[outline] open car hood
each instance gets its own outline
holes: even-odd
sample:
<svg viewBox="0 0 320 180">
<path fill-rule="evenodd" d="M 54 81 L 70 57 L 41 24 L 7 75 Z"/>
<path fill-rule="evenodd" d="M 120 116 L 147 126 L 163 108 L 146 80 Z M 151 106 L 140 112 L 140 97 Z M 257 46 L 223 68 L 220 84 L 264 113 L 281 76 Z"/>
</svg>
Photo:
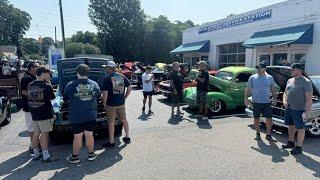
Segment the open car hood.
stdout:
<svg viewBox="0 0 320 180">
<path fill-rule="evenodd" d="M 92 58 L 80 57 L 78 58 L 72 58 L 62 59 L 57 62 L 59 81 L 59 91 L 62 96 L 62 94 L 64 89 L 67 83 L 69 83 L 69 82 L 77 79 L 76 71 L 76 67 L 80 64 L 85 64 L 89 66 L 90 68 L 90 72 L 89 77 L 90 79 L 95 81 L 100 85 L 106 75 L 105 69 L 101 66 L 107 64 L 108 60 L 109 59 Z"/>
<path fill-rule="evenodd" d="M 292 79 L 291 71 L 291 67 L 283 66 L 268 66 L 266 70 L 269 75 L 271 75 L 274 79 L 276 83 L 280 88 L 282 92 L 284 92 L 286 87 L 287 82 L 291 77 Z M 311 80 L 310 80 L 312 84 L 313 88 L 313 95 L 319 97 L 320 99 L 320 94 L 318 89 L 316 87 Z M 303 71 L 303 76 L 304 76 L 309 79 L 310 79 L 306 73 L 304 72 Z"/>
</svg>

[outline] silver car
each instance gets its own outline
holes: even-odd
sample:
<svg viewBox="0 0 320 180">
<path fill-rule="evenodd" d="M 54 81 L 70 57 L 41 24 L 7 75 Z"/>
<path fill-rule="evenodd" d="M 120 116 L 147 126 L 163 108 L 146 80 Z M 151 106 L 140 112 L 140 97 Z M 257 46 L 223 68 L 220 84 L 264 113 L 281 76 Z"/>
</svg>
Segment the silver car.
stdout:
<svg viewBox="0 0 320 180">
<path fill-rule="evenodd" d="M 274 79 L 277 85 L 278 98 L 277 99 L 277 106 L 272 106 L 273 116 L 273 124 L 277 126 L 283 127 L 287 127 L 284 122 L 284 111 L 285 109 L 283 105 L 282 100 L 283 94 L 285 90 L 287 81 L 291 78 L 291 68 L 283 66 L 271 66 L 267 68 L 267 73 L 271 75 Z M 313 86 L 313 104 L 310 113 L 310 119 L 306 123 L 306 131 L 309 136 L 314 137 L 320 137 L 320 95 L 319 91 L 320 87 L 320 76 L 312 76 L 310 77 L 303 73 L 305 77 L 311 79 Z M 253 117 L 252 105 L 245 109 L 248 116 Z M 253 99 L 249 97 L 250 105 Z M 264 118 L 262 118 L 262 122 L 266 122 Z"/>
</svg>

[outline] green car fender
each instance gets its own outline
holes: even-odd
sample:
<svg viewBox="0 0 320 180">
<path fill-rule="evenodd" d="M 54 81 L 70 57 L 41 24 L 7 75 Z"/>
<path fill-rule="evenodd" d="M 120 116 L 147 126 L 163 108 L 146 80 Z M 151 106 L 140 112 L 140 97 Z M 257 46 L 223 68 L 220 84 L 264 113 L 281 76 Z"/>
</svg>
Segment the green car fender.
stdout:
<svg viewBox="0 0 320 180">
<path fill-rule="evenodd" d="M 226 94 L 221 92 L 208 92 L 208 96 L 207 94 L 208 100 L 208 105 L 210 106 L 212 104 L 213 100 L 219 100 L 223 101 L 223 102 L 225 105 L 226 110 L 235 109 L 237 107 L 232 98 Z"/>
</svg>

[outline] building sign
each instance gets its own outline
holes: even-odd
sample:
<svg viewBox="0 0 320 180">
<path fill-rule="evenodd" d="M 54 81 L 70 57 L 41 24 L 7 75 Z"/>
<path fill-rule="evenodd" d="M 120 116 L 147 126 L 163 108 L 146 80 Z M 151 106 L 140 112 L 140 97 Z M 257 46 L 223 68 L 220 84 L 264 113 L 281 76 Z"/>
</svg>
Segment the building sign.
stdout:
<svg viewBox="0 0 320 180">
<path fill-rule="evenodd" d="M 50 48 L 48 49 L 49 53 L 48 52 L 49 56 L 49 67 L 55 69 L 57 68 L 57 62 L 58 60 L 63 58 L 63 49 L 57 48 L 59 49 L 54 48 Z"/>
<path fill-rule="evenodd" d="M 201 34 L 218 30 L 228 28 L 245 24 L 250 23 L 257 21 L 268 19 L 272 17 L 272 10 L 263 10 L 265 11 L 258 12 L 240 17 L 235 18 L 231 20 L 225 21 L 199 28 L 199 34 Z"/>
</svg>

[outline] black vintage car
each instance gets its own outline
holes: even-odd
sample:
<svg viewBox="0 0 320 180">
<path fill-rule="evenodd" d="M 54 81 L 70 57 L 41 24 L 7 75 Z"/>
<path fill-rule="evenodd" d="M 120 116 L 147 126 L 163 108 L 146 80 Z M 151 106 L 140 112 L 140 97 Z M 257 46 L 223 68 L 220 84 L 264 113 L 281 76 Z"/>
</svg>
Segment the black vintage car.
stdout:
<svg viewBox="0 0 320 180">
<path fill-rule="evenodd" d="M 53 107 L 56 117 L 54 124 L 53 130 L 50 134 L 50 139 L 53 144 L 65 143 L 66 137 L 70 137 L 71 133 L 71 128 L 70 123 L 68 119 L 68 103 L 63 100 L 63 91 L 68 82 L 75 80 L 77 78 L 76 73 L 76 67 L 80 64 L 87 64 L 90 68 L 90 73 L 89 78 L 95 81 L 100 85 L 106 74 L 105 69 L 101 66 L 106 64 L 108 61 L 107 59 L 91 58 L 82 57 L 80 58 L 71 58 L 59 60 L 57 65 L 58 67 L 58 75 L 59 83 L 58 88 L 56 94 L 56 98 L 52 102 Z M 107 124 L 108 120 L 105 111 L 101 97 L 98 101 L 97 108 L 98 112 L 97 117 L 97 125 L 95 129 L 95 134 L 105 134 L 107 130 Z M 122 128 L 122 123 L 117 119 L 115 124 L 116 124 L 115 134 L 120 136 Z"/>
</svg>

